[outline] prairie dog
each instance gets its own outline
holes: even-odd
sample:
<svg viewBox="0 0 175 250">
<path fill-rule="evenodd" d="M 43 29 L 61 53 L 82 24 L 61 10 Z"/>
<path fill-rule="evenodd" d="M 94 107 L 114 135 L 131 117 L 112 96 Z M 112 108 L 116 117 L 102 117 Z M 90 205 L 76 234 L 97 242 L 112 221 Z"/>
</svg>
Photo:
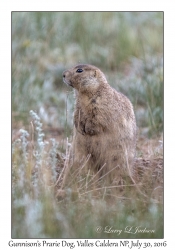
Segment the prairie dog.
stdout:
<svg viewBox="0 0 175 250">
<path fill-rule="evenodd" d="M 135 157 L 136 139 L 136 122 L 132 104 L 126 96 L 118 92 L 109 85 L 103 72 L 95 66 L 87 64 L 82 64 L 74 67 L 63 72 L 63 81 L 68 85 L 75 89 L 76 99 L 74 115 L 74 130 L 73 135 L 72 150 L 74 165 L 80 167 L 89 154 L 89 159 L 87 163 L 88 167 L 98 172 L 103 166 L 102 173 L 104 174 L 111 171 L 111 177 L 114 178 L 120 173 L 120 170 L 127 170 L 128 174 L 132 176 L 133 162 Z"/>
</svg>

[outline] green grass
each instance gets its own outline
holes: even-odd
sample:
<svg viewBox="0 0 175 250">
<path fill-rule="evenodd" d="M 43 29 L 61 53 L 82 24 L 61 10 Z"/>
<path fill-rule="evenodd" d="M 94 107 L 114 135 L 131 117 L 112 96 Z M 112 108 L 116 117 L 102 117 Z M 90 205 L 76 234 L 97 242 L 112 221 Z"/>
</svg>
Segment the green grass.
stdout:
<svg viewBox="0 0 175 250">
<path fill-rule="evenodd" d="M 103 182 L 97 183 L 92 182 L 87 185 L 92 173 L 76 172 L 70 170 L 63 188 L 62 183 L 63 174 L 56 186 L 54 186 L 65 164 L 63 159 L 67 159 L 72 135 L 73 121 L 74 97 L 73 90 L 64 85 L 62 79 L 62 72 L 69 67 L 79 63 L 86 63 L 93 64 L 102 69 L 111 85 L 116 89 L 127 95 L 133 103 L 139 129 L 139 135 L 146 140 L 155 139 L 154 145 L 150 143 L 151 152 L 150 158 L 158 154 L 162 159 L 162 154 L 157 153 L 158 144 L 163 130 L 163 13 L 159 12 L 12 12 L 12 138 L 13 142 L 12 165 L 12 237 L 17 238 L 134 238 L 163 238 L 163 216 L 162 193 L 156 193 L 159 184 L 155 185 L 149 171 L 142 181 L 140 187 L 147 197 L 143 196 L 135 186 L 130 186 L 130 182 L 126 181 L 122 191 L 120 187 L 113 188 Z M 127 226 L 154 229 L 156 233 L 144 233 L 130 234 L 123 231 Z M 114 233 L 108 233 L 103 232 L 107 226 L 117 229 L 122 229 L 121 236 Z M 95 231 L 98 225 L 104 228 L 100 234 Z M 144 147 L 138 150 L 144 155 L 145 151 Z M 56 158 L 57 152 L 61 156 L 60 160 Z M 38 117 L 32 112 L 29 116 L 30 110 L 34 110 Z"/>
</svg>

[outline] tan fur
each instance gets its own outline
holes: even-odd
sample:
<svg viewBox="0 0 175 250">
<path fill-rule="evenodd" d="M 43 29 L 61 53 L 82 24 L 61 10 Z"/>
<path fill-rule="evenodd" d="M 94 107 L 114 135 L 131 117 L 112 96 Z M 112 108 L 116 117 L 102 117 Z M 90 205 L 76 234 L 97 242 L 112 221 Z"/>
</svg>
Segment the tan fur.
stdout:
<svg viewBox="0 0 175 250">
<path fill-rule="evenodd" d="M 75 89 L 76 95 L 76 100 L 74 116 L 74 130 L 72 146 L 73 154 L 74 164 L 80 167 L 90 153 L 90 157 L 87 163 L 89 168 L 96 170 L 99 170 L 103 165 L 103 174 L 104 174 L 116 167 L 112 174 L 113 177 L 119 173 L 119 170 L 123 169 L 127 170 L 130 176 L 132 172 L 133 160 L 135 156 L 136 132 L 136 126 L 135 117 L 132 105 L 128 98 L 111 87 L 108 83 L 104 74 L 97 67 L 90 65 L 77 65 L 77 66 L 63 72 L 63 78 L 64 82 Z M 82 69 L 83 72 L 78 73 L 76 69 Z"/>
</svg>

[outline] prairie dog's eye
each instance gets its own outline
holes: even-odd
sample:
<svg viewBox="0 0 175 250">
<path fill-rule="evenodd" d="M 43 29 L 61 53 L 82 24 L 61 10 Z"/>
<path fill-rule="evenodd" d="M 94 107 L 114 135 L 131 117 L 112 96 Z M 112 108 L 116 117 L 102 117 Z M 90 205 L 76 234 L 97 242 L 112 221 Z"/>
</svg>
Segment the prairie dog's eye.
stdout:
<svg viewBox="0 0 175 250">
<path fill-rule="evenodd" d="M 78 68 L 76 72 L 79 73 L 83 72 L 83 69 L 79 68 Z"/>
</svg>

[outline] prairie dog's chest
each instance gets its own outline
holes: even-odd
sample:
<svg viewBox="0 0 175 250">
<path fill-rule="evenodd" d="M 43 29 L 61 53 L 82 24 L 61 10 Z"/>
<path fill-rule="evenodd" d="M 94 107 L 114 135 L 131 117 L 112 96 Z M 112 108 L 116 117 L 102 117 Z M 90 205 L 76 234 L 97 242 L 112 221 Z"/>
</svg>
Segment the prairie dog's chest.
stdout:
<svg viewBox="0 0 175 250">
<path fill-rule="evenodd" d="M 83 114 L 89 114 L 89 115 L 93 113 L 94 115 L 96 114 L 97 116 L 97 111 L 100 110 L 103 105 L 102 105 L 100 96 L 94 96 L 90 98 L 86 97 L 79 101 L 78 104 L 78 109 L 80 109 Z"/>
</svg>

